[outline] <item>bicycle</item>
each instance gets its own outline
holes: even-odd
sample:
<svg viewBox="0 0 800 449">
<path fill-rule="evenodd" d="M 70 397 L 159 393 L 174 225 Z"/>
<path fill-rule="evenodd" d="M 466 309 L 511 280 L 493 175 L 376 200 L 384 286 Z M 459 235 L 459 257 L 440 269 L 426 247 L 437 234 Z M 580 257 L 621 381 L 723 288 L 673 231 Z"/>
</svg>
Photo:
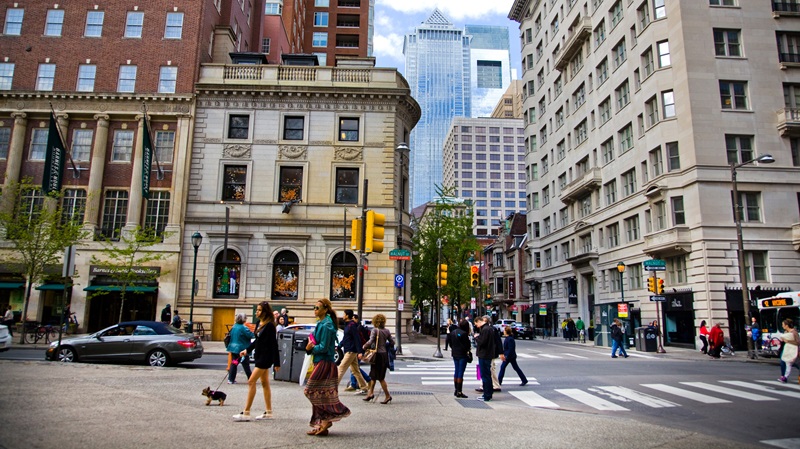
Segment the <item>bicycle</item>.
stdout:
<svg viewBox="0 0 800 449">
<path fill-rule="evenodd" d="M 26 331 L 24 337 L 26 343 L 31 344 L 36 344 L 39 340 L 44 339 L 47 344 L 57 339 L 57 326 L 36 324 L 37 323 L 32 323 Z"/>
<path fill-rule="evenodd" d="M 758 352 L 760 356 L 767 357 L 779 357 L 779 353 L 781 342 L 777 337 L 773 337 L 765 336 L 762 342 L 762 349 Z"/>
</svg>

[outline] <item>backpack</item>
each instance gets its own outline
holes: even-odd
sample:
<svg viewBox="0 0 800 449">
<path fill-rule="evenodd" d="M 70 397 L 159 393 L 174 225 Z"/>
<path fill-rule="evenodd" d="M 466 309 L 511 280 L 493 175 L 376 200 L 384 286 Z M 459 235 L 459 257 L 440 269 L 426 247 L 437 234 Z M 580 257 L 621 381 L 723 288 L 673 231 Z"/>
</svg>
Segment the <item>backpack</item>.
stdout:
<svg viewBox="0 0 800 449">
<path fill-rule="evenodd" d="M 503 342 L 501 337 L 500 330 L 492 326 L 494 334 L 494 358 L 498 358 L 502 354 L 504 353 L 503 346 Z"/>
<path fill-rule="evenodd" d="M 357 328 L 360 339 L 361 345 L 361 347 L 369 341 L 370 337 L 370 331 L 364 326 L 360 324 L 357 324 L 358 328 Z"/>
</svg>

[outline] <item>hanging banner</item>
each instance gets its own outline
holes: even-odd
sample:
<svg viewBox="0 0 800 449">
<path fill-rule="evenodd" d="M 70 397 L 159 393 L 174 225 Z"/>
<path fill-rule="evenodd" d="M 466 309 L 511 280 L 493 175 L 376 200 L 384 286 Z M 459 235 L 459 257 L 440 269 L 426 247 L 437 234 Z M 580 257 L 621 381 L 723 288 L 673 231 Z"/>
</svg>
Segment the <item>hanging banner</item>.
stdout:
<svg viewBox="0 0 800 449">
<path fill-rule="evenodd" d="M 142 197 L 145 199 L 149 199 L 150 182 L 151 169 L 153 153 L 153 146 L 150 134 L 147 117 L 145 117 L 144 122 L 143 150 L 142 155 L 143 159 L 142 168 Z"/>
<path fill-rule="evenodd" d="M 621 318 L 628 318 L 628 304 L 622 303 L 618 305 L 618 317 Z"/>
<path fill-rule="evenodd" d="M 43 176 L 42 185 L 43 194 L 46 195 L 52 192 L 61 192 L 63 170 L 66 156 L 66 148 L 61 138 L 54 114 L 51 112 Z"/>
<path fill-rule="evenodd" d="M 542 316 L 546 316 L 547 314 L 547 305 L 545 304 L 540 304 L 539 307 L 539 315 Z"/>
</svg>

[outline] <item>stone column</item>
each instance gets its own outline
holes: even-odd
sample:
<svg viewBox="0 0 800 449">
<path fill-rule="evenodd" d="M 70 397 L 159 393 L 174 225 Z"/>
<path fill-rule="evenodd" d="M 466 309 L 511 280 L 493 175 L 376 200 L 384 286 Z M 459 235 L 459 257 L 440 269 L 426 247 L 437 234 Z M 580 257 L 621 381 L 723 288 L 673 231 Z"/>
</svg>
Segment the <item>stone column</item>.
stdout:
<svg viewBox="0 0 800 449">
<path fill-rule="evenodd" d="M 173 243 L 181 243 L 181 229 L 186 209 L 186 202 L 188 191 L 191 166 L 191 127 L 192 117 L 188 114 L 178 116 L 177 127 L 173 157 L 172 187 L 169 214 L 166 231 L 170 234 L 166 242 Z"/>
<path fill-rule="evenodd" d="M 131 178 L 127 216 L 127 221 L 125 227 L 128 232 L 134 231 L 137 226 L 141 224 L 141 215 L 143 202 L 142 191 L 142 179 L 143 161 L 142 157 L 143 151 L 144 125 L 145 115 L 137 115 L 138 126 L 135 150 L 132 155 L 133 161 L 133 168 Z"/>
<path fill-rule="evenodd" d="M 103 114 L 94 115 L 94 118 L 97 122 L 93 144 L 87 198 L 87 203 L 84 221 L 84 229 L 90 232 L 92 238 L 99 225 L 99 215 L 103 193 L 102 188 L 107 150 L 110 116 Z"/>
<path fill-rule="evenodd" d="M 24 154 L 25 139 L 27 128 L 27 115 L 23 112 L 12 112 L 11 116 L 14 120 L 14 124 L 10 141 L 7 159 L 6 171 L 3 186 L 3 192 L 7 191 L 9 187 L 19 182 L 22 162 Z M 8 196 L 2 195 L 3 201 L 0 207 L 5 212 L 10 212 L 13 205 L 13 199 Z"/>
</svg>

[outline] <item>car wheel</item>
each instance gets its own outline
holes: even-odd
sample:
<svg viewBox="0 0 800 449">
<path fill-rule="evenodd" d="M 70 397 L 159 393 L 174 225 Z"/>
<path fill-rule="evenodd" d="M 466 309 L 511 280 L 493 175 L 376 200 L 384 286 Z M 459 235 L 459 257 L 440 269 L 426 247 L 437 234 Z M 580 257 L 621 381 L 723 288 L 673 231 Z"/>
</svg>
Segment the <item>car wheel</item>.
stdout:
<svg viewBox="0 0 800 449">
<path fill-rule="evenodd" d="M 341 348 L 337 347 L 335 351 L 335 359 L 334 361 L 337 366 L 339 365 L 343 358 L 343 352 Z"/>
<path fill-rule="evenodd" d="M 169 358 L 167 354 L 164 350 L 160 349 L 155 349 L 149 353 L 147 357 L 147 361 L 150 366 L 157 367 L 162 367 L 166 366 L 169 362 Z"/>
<path fill-rule="evenodd" d="M 73 348 L 67 346 L 63 346 L 58 349 L 56 356 L 58 361 L 61 362 L 69 363 L 77 361 L 77 356 Z"/>
</svg>

